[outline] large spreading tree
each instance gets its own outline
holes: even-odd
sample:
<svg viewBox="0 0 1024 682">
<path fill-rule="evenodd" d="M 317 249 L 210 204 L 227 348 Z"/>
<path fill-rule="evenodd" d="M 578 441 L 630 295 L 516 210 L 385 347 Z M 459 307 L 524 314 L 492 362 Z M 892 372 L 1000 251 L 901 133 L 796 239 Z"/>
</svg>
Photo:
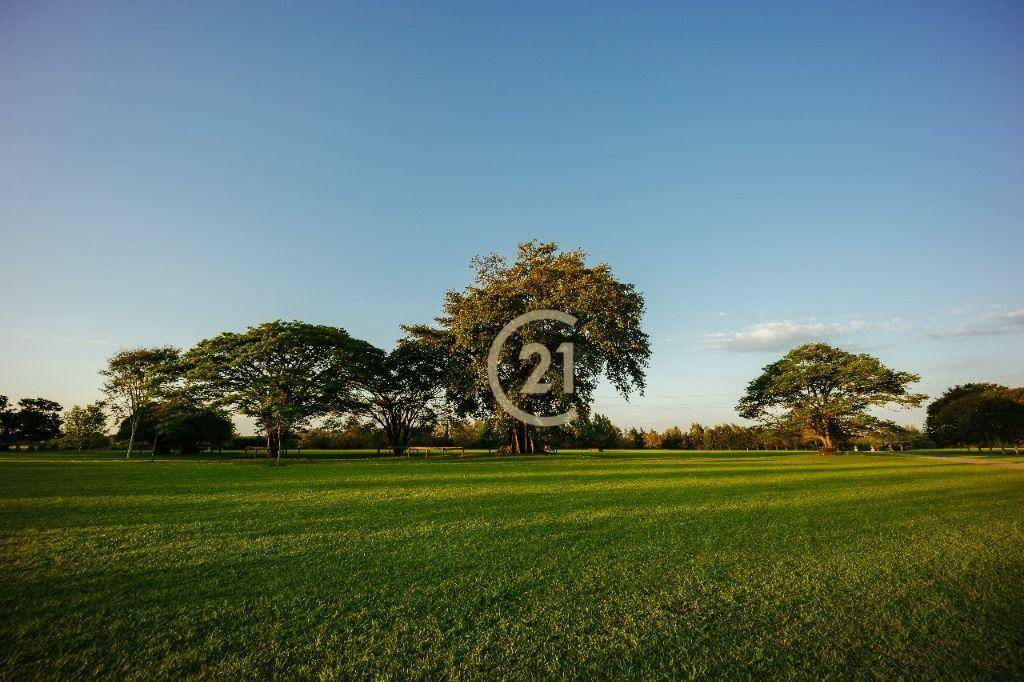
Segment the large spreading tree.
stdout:
<svg viewBox="0 0 1024 682">
<path fill-rule="evenodd" d="M 355 390 L 348 394 L 342 394 L 336 411 L 341 415 L 351 415 L 370 420 L 382 430 L 386 443 L 397 454 L 401 454 L 415 436 L 432 431 L 445 407 L 445 381 L 448 371 L 447 357 L 442 349 L 417 339 L 403 339 L 390 354 L 375 348 L 367 354 L 354 385 Z"/>
<path fill-rule="evenodd" d="M 192 388 L 218 405 L 228 407 L 253 419 L 265 435 L 268 455 L 279 459 L 284 438 L 315 418 L 325 416 L 345 405 L 354 388 L 356 378 L 365 374 L 364 365 L 374 350 L 370 344 L 351 337 L 344 329 L 295 321 L 290 322 L 276 321 L 250 328 L 242 333 L 227 332 L 200 342 L 185 355 L 186 375 Z"/>
<path fill-rule="evenodd" d="M 880 422 L 868 413 L 869 408 L 886 406 L 917 407 L 927 398 L 922 394 L 909 392 L 907 387 L 921 378 L 916 374 L 893 370 L 883 365 L 878 359 L 866 354 L 854 354 L 823 343 L 810 343 L 793 349 L 778 361 L 766 366 L 761 375 L 750 382 L 737 408 L 742 417 L 757 420 L 774 427 L 799 426 L 807 436 L 820 442 L 823 452 L 834 453 L 839 442 L 870 432 Z"/>
<path fill-rule="evenodd" d="M 462 290 L 449 291 L 436 326 L 407 327 L 412 336 L 444 350 L 449 362 L 447 381 L 450 398 L 463 414 L 492 419 L 507 435 L 507 447 L 514 452 L 533 452 L 543 449 L 535 427 L 520 422 L 505 413 L 495 399 L 488 380 L 487 359 L 493 341 L 506 324 L 526 312 L 547 309 L 561 311 L 578 319 L 571 328 L 554 321 L 535 322 L 522 327 L 504 345 L 499 364 L 499 379 L 513 404 L 534 415 L 550 416 L 576 409 L 579 414 L 587 414 L 598 382 L 603 376 L 625 397 L 644 388 L 650 350 L 649 339 L 642 327 L 645 300 L 632 284 L 619 281 L 607 264 L 590 265 L 583 250 L 561 251 L 555 243 L 522 242 L 514 262 L 497 255 L 474 259 L 475 282 Z M 556 352 L 537 383 L 535 371 L 542 364 L 526 362 L 539 344 L 553 352 L 566 342 L 573 343 L 574 369 L 572 393 L 566 392 L 563 382 L 565 354 Z M 536 386 L 549 386 L 554 389 L 537 393 Z"/>
<path fill-rule="evenodd" d="M 59 403 L 43 398 L 27 398 L 19 400 L 16 424 L 16 438 L 22 442 L 29 443 L 41 443 L 59 437 L 62 420 L 60 414 L 63 408 Z"/>
</svg>

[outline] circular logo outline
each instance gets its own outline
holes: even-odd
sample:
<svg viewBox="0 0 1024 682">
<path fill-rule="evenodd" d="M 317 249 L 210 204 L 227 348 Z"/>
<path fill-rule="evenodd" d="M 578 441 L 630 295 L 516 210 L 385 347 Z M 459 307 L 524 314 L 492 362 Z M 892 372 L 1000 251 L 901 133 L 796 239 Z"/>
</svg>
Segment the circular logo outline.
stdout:
<svg viewBox="0 0 1024 682">
<path fill-rule="evenodd" d="M 559 426 L 570 422 L 577 418 L 578 413 L 575 407 L 561 414 L 547 417 L 535 415 L 525 411 L 513 404 L 502 387 L 498 375 L 498 367 L 501 350 L 508 338 L 520 328 L 528 323 L 540 320 L 554 320 L 570 326 L 576 324 L 577 318 L 561 311 L 550 309 L 539 309 L 522 314 L 505 325 L 492 342 L 487 361 L 488 378 L 491 390 L 500 406 L 509 414 L 516 419 L 527 424 L 543 427 Z"/>
</svg>

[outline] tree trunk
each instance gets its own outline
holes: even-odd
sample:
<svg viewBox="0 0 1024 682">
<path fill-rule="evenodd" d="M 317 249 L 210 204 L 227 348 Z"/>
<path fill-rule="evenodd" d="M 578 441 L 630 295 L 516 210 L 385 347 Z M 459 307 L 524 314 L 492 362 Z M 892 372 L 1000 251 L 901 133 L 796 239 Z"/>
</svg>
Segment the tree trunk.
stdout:
<svg viewBox="0 0 1024 682">
<path fill-rule="evenodd" d="M 541 451 L 537 443 L 537 439 L 530 426 L 525 424 L 515 423 L 510 428 L 507 442 L 510 452 L 516 454 L 531 454 Z"/>
<path fill-rule="evenodd" d="M 540 452 L 537 443 L 535 431 L 528 425 L 524 424 L 523 427 L 524 435 L 526 443 L 526 452 L 531 454 Z"/>
<path fill-rule="evenodd" d="M 279 464 L 280 460 L 282 437 L 282 431 L 280 427 L 267 427 L 267 458 L 276 458 Z"/>
<path fill-rule="evenodd" d="M 397 455 L 405 454 L 412 437 L 412 431 L 400 422 L 398 422 L 393 430 L 392 442 L 394 446 L 394 453 Z"/>
<path fill-rule="evenodd" d="M 126 454 L 126 458 L 130 458 L 132 453 L 136 431 L 138 422 L 138 416 L 133 416 L 131 420 L 130 427 L 130 436 Z"/>
</svg>

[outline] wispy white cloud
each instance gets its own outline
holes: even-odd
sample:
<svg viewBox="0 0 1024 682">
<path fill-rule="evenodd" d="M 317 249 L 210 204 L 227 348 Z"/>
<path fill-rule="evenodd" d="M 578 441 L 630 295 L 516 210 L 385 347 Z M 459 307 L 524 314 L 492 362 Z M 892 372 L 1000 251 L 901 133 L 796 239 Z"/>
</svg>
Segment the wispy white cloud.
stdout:
<svg viewBox="0 0 1024 682">
<path fill-rule="evenodd" d="M 760 323 L 741 331 L 712 333 L 701 337 L 698 347 L 702 350 L 709 350 L 743 352 L 776 351 L 787 350 L 793 346 L 812 341 L 825 341 L 841 337 L 845 337 L 871 329 L 871 324 L 858 320 L 846 322 L 813 322 L 801 323 L 789 321 L 772 321 Z"/>
<path fill-rule="evenodd" d="M 986 336 L 1019 333 L 1024 332 L 1024 308 L 1004 313 L 994 313 L 948 327 L 925 330 L 925 335 L 933 339 Z"/>
<path fill-rule="evenodd" d="M 44 335 L 24 334 L 23 338 L 27 340 L 33 340 L 62 343 L 76 345 L 97 345 L 108 346 L 112 344 L 108 341 L 99 339 L 62 336 L 48 334 Z"/>
</svg>

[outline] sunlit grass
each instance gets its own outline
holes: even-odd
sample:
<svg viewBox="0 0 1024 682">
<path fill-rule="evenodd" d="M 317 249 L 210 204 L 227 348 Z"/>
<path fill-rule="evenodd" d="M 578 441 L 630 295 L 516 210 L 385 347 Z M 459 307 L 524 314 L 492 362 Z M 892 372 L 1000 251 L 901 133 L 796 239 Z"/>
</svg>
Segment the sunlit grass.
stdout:
<svg viewBox="0 0 1024 682">
<path fill-rule="evenodd" d="M 883 455 L 830 457 L 768 453 L 669 453 L 631 452 L 513 458 L 489 457 L 292 462 L 279 468 L 265 462 L 182 460 L 124 462 L 88 454 L 56 460 L 30 452 L 0 459 L 0 673 L 9 677 L 95 675 L 136 677 L 198 675 L 559 677 L 769 673 L 901 676 L 1024 673 L 1024 470 Z"/>
</svg>

